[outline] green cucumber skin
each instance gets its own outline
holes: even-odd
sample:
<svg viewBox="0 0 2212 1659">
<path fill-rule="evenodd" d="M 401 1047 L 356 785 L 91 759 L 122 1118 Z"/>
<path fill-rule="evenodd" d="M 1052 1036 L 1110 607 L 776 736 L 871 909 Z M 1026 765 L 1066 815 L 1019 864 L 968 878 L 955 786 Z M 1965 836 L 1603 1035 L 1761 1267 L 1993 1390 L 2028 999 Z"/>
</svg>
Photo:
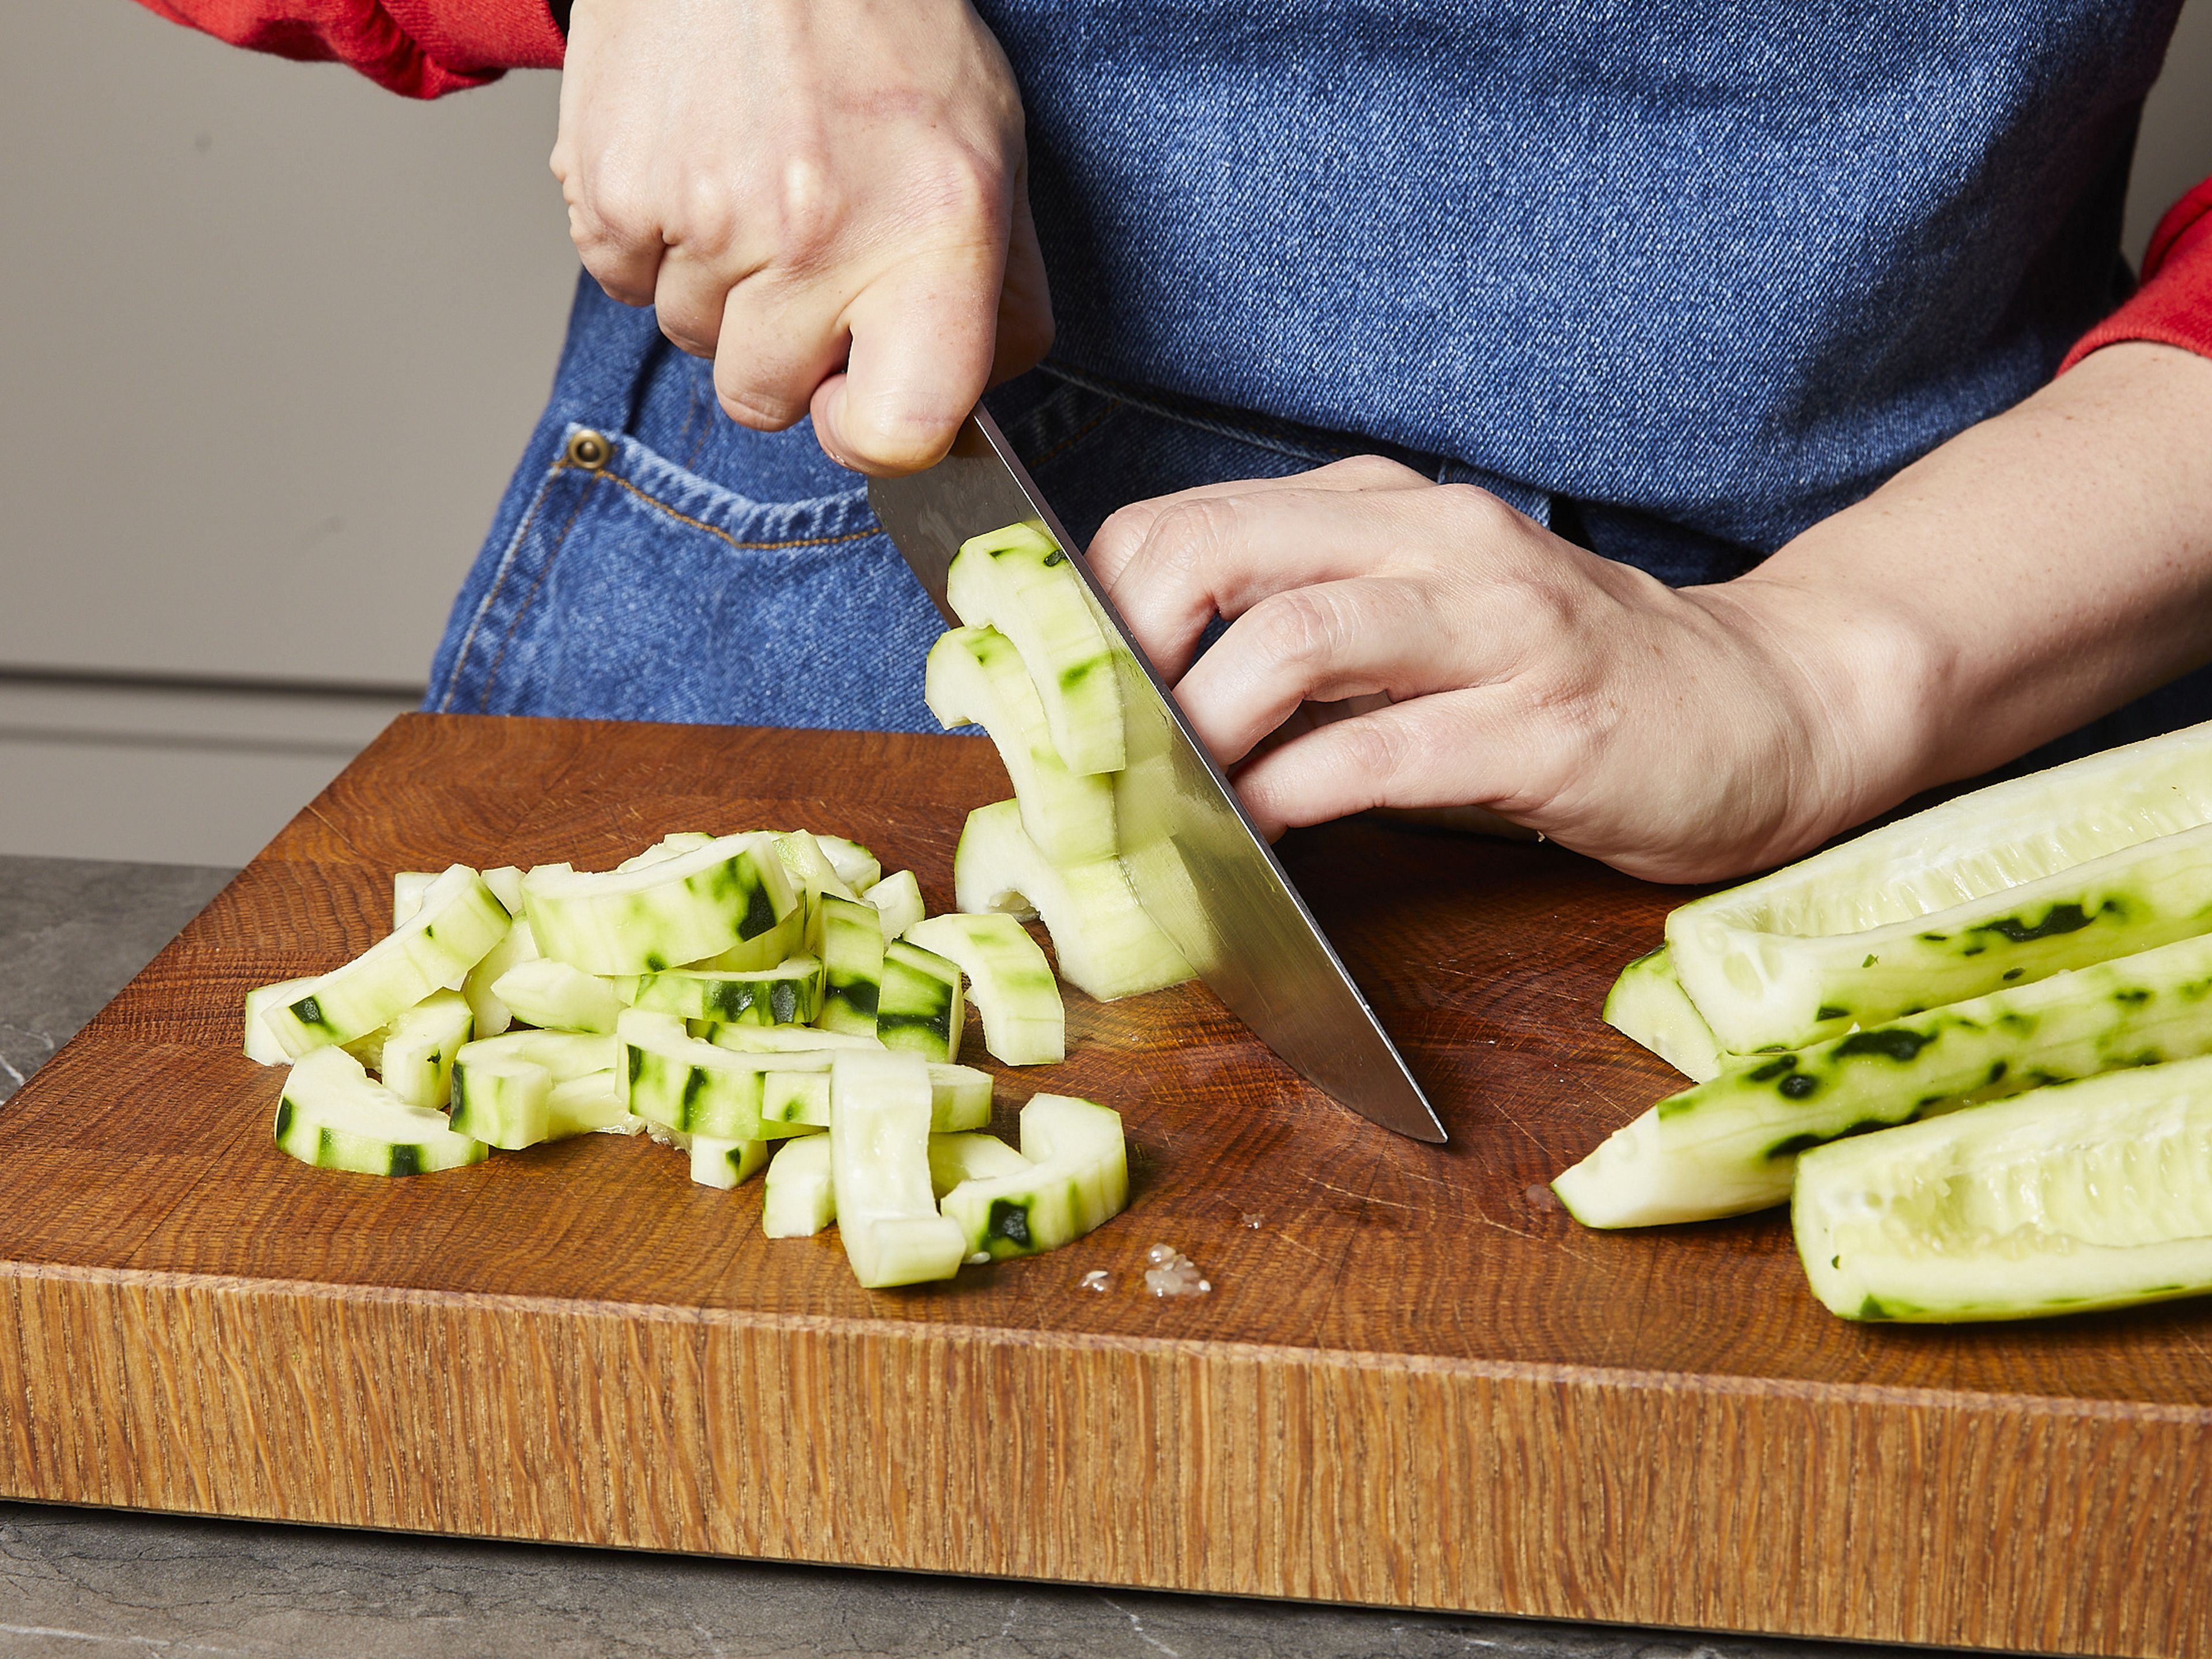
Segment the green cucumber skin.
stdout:
<svg viewBox="0 0 2212 1659">
<path fill-rule="evenodd" d="M 749 1069 L 720 1070 L 678 1060 L 633 1045 L 626 1045 L 629 1109 L 635 1115 L 672 1131 L 734 1141 L 762 1139 L 761 1107 L 762 1073 Z"/>
<path fill-rule="evenodd" d="M 1859 1322 L 1948 1323 L 2035 1318 L 2146 1304 L 2212 1293 L 2212 1056 L 2043 1087 L 1994 1105 L 1820 1148 L 1801 1161 L 1793 1201 L 1793 1236 L 1814 1295 L 1837 1316 Z"/>
<path fill-rule="evenodd" d="M 682 969 L 638 976 L 633 986 L 624 986 L 630 1004 L 639 1008 L 725 1024 L 803 1025 L 815 1020 L 821 1010 L 824 982 L 824 968 L 817 958 L 799 957 L 769 969 L 744 975 Z"/>
<path fill-rule="evenodd" d="M 919 1052 L 927 1060 L 948 1064 L 957 1060 L 965 1014 L 961 969 L 941 956 L 902 940 L 885 945 L 876 1016 L 876 1035 L 886 1048 Z"/>
<path fill-rule="evenodd" d="M 1818 1146 L 2020 1093 L 2043 1085 L 2212 1052 L 2212 937 L 2183 941 L 1870 1028 L 1796 1051 L 1743 1059 L 1717 1078 L 1667 1098 L 1652 1109 L 1656 1152 L 1674 1161 L 1666 1189 L 1678 1196 L 1654 1222 L 1705 1218 L 1765 1208 L 1788 1200 L 1797 1156 Z M 1604 1218 L 1606 1191 L 1563 1178 L 1562 1197 L 1589 1225 L 1650 1224 Z M 1690 1215 L 1679 1200 L 1701 1178 L 1710 1183 L 1711 1206 Z"/>
</svg>

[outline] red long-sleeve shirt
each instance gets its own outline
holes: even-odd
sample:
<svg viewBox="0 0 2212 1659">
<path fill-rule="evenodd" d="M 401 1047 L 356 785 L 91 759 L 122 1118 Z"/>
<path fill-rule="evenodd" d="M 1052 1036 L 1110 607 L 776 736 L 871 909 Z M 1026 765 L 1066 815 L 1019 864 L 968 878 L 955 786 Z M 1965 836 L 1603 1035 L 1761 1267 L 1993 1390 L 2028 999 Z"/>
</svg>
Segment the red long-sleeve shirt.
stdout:
<svg viewBox="0 0 2212 1659">
<path fill-rule="evenodd" d="M 141 0 L 155 11 L 234 44 L 297 59 L 341 61 L 403 95 L 427 98 L 484 83 L 510 68 L 558 67 L 566 42 L 546 0 Z M 2100 347 L 2132 339 L 2163 343 L 2212 357 L 2212 178 L 2189 192 L 2165 216 L 2149 245 L 2138 291 L 2075 345 L 2060 373 Z M 564 17 L 566 0 L 554 0 Z"/>
</svg>

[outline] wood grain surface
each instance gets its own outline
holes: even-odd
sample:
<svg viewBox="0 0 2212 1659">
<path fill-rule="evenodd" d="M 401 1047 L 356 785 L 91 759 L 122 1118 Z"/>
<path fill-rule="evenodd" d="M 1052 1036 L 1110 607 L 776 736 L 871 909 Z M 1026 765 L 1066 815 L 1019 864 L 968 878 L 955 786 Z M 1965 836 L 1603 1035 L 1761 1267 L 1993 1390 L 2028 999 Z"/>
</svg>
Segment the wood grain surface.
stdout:
<svg viewBox="0 0 2212 1659">
<path fill-rule="evenodd" d="M 680 1157 L 647 1142 L 595 1135 L 404 1182 L 310 1171 L 271 1144 L 278 1076 L 238 1053 L 240 1001 L 250 986 L 331 967 L 386 931 L 393 870 L 561 860 L 601 868 L 670 830 L 800 825 L 861 839 L 949 907 L 951 854 L 965 811 L 1008 788 L 981 740 L 408 715 L 351 767 L 0 1115 L 0 1495 L 70 1503 L 1449 1609 L 2068 1653 L 2192 1656 L 2212 1647 L 2212 1319 L 2194 1305 L 2005 1328 L 1868 1328 L 1833 1320 L 1806 1292 L 1780 1214 L 1629 1236 L 1580 1231 L 1543 1184 L 1676 1081 L 1597 1018 L 1604 988 L 1680 898 L 1560 851 L 1357 821 L 1291 837 L 1285 862 L 1437 1103 L 1452 1140 L 1438 1148 L 1389 1136 L 1310 1091 L 1196 986 L 1104 1006 L 1070 992 L 1068 1060 L 1000 1077 L 1000 1128 L 1038 1090 L 1091 1095 L 1123 1112 L 1133 1148 L 1130 1212 L 1069 1249 L 897 1293 L 856 1287 L 836 1239 L 765 1240 L 757 1181 L 729 1194 L 691 1185 Z M 1175 1243 L 1207 1273 L 1211 1296 L 1162 1301 L 1142 1291 L 1143 1251 Z"/>
</svg>

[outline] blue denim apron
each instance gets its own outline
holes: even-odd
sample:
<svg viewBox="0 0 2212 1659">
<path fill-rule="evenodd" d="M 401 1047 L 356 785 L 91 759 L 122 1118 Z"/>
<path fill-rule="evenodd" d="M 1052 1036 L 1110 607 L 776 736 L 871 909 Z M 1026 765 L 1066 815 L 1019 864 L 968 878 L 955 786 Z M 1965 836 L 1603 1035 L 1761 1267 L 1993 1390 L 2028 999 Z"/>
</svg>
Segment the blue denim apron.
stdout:
<svg viewBox="0 0 2212 1659">
<path fill-rule="evenodd" d="M 1678 584 L 1728 579 L 1957 431 L 2026 397 L 2127 285 L 2116 244 L 2136 118 L 2174 21 L 2178 1 L 2003 0 L 1939 9 L 1881 0 L 1627 9 L 1587 0 L 1192 4 L 1187 0 L 978 0 L 1017 70 L 1028 104 L 1034 199 L 1060 333 L 1048 365 L 993 394 L 994 409 L 1079 537 L 1122 502 L 1223 477 L 1278 476 L 1376 448 L 1442 478 L 1477 482 L 1562 533 Z M 431 708 L 902 730 L 935 729 L 921 698 L 920 659 L 940 623 L 876 526 L 859 480 L 823 458 L 807 427 L 766 436 L 734 426 L 715 407 L 710 371 L 582 280 L 552 398 L 452 615 L 427 700 Z M 2082 741 L 2162 728 L 2212 702 L 2195 676 Z"/>
</svg>

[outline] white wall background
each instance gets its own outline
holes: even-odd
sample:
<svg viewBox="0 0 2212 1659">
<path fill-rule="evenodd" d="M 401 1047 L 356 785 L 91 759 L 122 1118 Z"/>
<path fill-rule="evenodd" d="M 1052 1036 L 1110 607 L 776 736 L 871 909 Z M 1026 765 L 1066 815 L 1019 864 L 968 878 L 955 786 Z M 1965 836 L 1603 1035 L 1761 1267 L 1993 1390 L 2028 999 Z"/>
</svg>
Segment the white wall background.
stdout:
<svg viewBox="0 0 2212 1659">
<path fill-rule="evenodd" d="M 0 851 L 241 863 L 420 687 L 446 611 L 546 392 L 574 270 L 557 192 L 544 165 L 554 133 L 556 78 L 532 73 L 427 106 L 396 99 L 337 66 L 293 64 L 234 51 L 118 0 L 0 0 Z M 2212 0 L 2192 0 L 2147 119 L 2130 213 L 2129 250 L 2138 255 L 2160 210 L 2212 168 Z"/>
</svg>

